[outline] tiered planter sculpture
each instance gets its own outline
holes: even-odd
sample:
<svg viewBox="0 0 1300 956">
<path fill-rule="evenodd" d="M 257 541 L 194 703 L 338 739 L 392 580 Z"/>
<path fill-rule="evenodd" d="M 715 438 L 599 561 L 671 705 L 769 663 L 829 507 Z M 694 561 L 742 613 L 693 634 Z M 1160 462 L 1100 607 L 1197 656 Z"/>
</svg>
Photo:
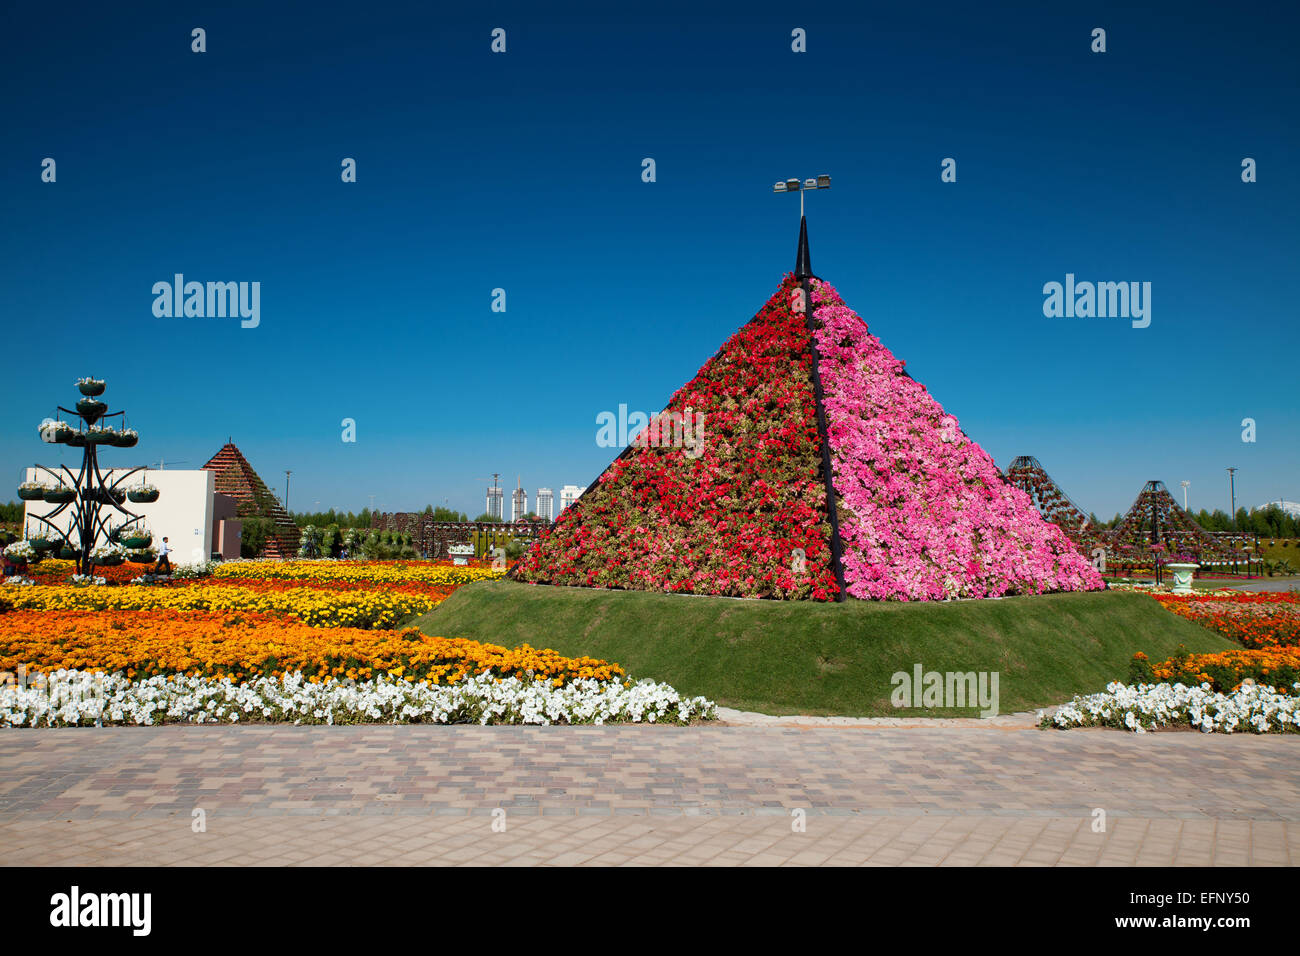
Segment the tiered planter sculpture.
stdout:
<svg viewBox="0 0 1300 956">
<path fill-rule="evenodd" d="M 106 386 L 103 380 L 83 379 L 76 383 L 83 397 L 77 400 L 75 409 L 58 408 L 60 412 L 79 420 L 79 428 L 63 421 L 47 421 L 40 426 L 41 438 L 50 443 L 59 443 L 84 450 L 80 470 L 74 473 L 67 465 L 55 470 L 39 464 L 34 467 L 50 476 L 55 481 L 24 483 L 19 490 L 20 497 L 29 501 L 43 500 L 57 506 L 44 514 L 30 514 L 43 528 L 31 536 L 30 543 L 38 555 L 52 553 L 77 562 L 79 574 L 90 575 L 95 567 L 121 564 L 125 558 L 125 549 L 111 540 L 110 532 L 143 548 L 150 544 L 150 536 L 143 528 L 143 517 L 123 507 L 126 500 L 152 502 L 158 499 L 158 490 L 141 484 L 135 494 L 128 491 L 124 483 L 143 468 L 131 468 L 110 481 L 99 468 L 98 448 L 132 447 L 139 438 L 134 430 L 112 428 L 103 421 L 124 415 L 124 411 L 108 414 L 108 405 L 99 398 Z"/>
<path fill-rule="evenodd" d="M 1092 528 L 1087 516 L 1046 472 L 1040 462 L 1032 456 L 1019 456 L 1012 461 L 1006 473 L 1007 481 L 1028 494 L 1041 515 L 1048 521 L 1058 526 L 1086 557 L 1101 543 L 1102 535 Z"/>
<path fill-rule="evenodd" d="M 1160 480 L 1147 481 L 1127 514 L 1109 535 L 1110 548 L 1120 553 L 1127 552 L 1130 560 L 1140 563 L 1153 562 L 1154 556 L 1165 551 L 1195 559 L 1201 564 L 1215 562 L 1249 564 L 1250 556 L 1243 551 L 1227 546 L 1204 531 L 1179 505 Z"/>
</svg>

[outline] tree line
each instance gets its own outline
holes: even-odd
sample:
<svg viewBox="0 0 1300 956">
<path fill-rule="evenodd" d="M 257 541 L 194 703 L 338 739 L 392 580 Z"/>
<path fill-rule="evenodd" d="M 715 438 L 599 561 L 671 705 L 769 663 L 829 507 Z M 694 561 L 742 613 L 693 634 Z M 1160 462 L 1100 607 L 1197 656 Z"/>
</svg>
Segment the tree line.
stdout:
<svg viewBox="0 0 1300 956">
<path fill-rule="evenodd" d="M 335 510 L 310 512 L 294 512 L 292 516 L 299 529 L 311 525 L 317 527 L 327 527 L 332 525 L 342 528 L 367 528 L 371 526 L 372 510 L 364 507 L 360 512 L 342 511 Z M 431 516 L 433 521 L 444 522 L 467 522 L 471 520 L 466 513 L 442 506 L 435 507 L 430 504 L 424 508 L 422 514 Z M 501 519 L 484 513 L 473 519 L 477 522 L 506 523 Z M 530 512 L 524 516 L 524 520 L 540 520 L 535 513 Z"/>
<path fill-rule="evenodd" d="M 1237 531 L 1257 534 L 1262 537 L 1279 538 L 1300 538 L 1300 519 L 1286 512 L 1279 506 L 1275 504 L 1251 511 L 1243 507 L 1238 509 L 1235 528 L 1233 518 L 1223 509 L 1188 511 L 1189 516 L 1204 530 L 1214 532 L 1226 532 Z M 1114 529 L 1123 519 L 1123 515 L 1118 513 L 1108 521 L 1100 519 L 1094 514 L 1089 514 L 1089 521 L 1093 527 L 1101 529 Z"/>
</svg>

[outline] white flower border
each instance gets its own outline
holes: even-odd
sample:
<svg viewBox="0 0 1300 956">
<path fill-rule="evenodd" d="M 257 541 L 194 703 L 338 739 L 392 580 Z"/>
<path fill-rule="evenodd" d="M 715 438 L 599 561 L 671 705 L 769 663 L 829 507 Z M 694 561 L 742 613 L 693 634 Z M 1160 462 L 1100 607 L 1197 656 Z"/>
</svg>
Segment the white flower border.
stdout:
<svg viewBox="0 0 1300 956">
<path fill-rule="evenodd" d="M 1163 727 L 1183 726 L 1209 733 L 1300 733 L 1300 682 L 1288 692 L 1278 692 L 1273 686 L 1248 684 L 1229 694 L 1214 692 L 1208 683 L 1190 687 L 1180 683 L 1142 684 L 1134 686 L 1112 681 L 1103 693 L 1078 697 L 1063 706 L 1053 715 L 1044 717 L 1040 725 L 1045 728 L 1112 727 L 1143 733 Z"/>
<path fill-rule="evenodd" d="M 175 675 L 132 681 L 120 673 L 109 675 L 88 671 L 60 670 L 27 686 L 0 686 L 0 727 L 119 725 L 145 726 L 171 723 L 291 722 L 295 724 L 417 723 L 508 724 L 600 724 L 620 722 L 683 724 L 716 717 L 716 704 L 702 697 L 684 698 L 669 685 L 646 679 L 626 685 L 618 681 L 578 680 L 558 688 L 543 680 L 496 679 L 485 673 L 449 686 L 382 677 L 364 682 L 309 682 L 299 673 L 236 684 L 230 680 Z"/>
</svg>

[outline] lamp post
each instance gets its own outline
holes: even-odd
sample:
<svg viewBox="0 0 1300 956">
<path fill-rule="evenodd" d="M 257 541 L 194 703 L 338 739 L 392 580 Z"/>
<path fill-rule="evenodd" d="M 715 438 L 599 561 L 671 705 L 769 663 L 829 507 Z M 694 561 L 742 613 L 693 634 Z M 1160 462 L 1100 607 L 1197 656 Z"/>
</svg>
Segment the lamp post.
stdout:
<svg viewBox="0 0 1300 956">
<path fill-rule="evenodd" d="M 1230 480 L 1231 510 L 1233 528 L 1234 532 L 1237 531 L 1237 523 L 1235 501 L 1235 475 L 1236 467 L 1228 467 L 1227 470 L 1229 474 Z"/>
<path fill-rule="evenodd" d="M 285 473 L 286 477 L 286 492 L 284 504 L 285 511 L 291 515 L 292 514 L 289 507 L 289 495 L 291 471 L 286 469 Z"/>
<path fill-rule="evenodd" d="M 1162 584 L 1162 574 L 1161 557 L 1164 546 L 1161 540 L 1161 529 L 1159 519 L 1159 504 L 1154 494 L 1150 497 L 1151 507 L 1151 550 L 1153 557 L 1155 580 L 1156 585 Z"/>
<path fill-rule="evenodd" d="M 1187 490 L 1190 484 L 1190 480 L 1182 480 L 1180 483 L 1183 489 L 1184 495 L 1184 511 L 1187 511 L 1188 507 L 1187 494 Z"/>
</svg>

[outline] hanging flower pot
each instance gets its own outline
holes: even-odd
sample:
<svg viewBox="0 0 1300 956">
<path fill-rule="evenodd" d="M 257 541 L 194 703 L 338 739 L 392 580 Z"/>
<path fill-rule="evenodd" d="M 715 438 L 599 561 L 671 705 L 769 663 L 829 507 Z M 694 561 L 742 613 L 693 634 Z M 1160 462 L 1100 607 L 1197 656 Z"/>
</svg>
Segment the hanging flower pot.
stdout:
<svg viewBox="0 0 1300 956">
<path fill-rule="evenodd" d="M 106 385 L 104 381 L 91 378 L 83 378 L 78 380 L 77 385 L 82 394 L 89 397 L 99 396 L 104 392 Z"/>
<path fill-rule="evenodd" d="M 124 560 L 127 552 L 120 544 L 105 544 L 94 547 L 90 554 L 91 561 L 97 565 L 108 566 L 120 565 Z"/>
<path fill-rule="evenodd" d="M 7 545 L 3 553 L 5 557 L 15 564 L 21 564 L 38 557 L 34 549 L 28 541 L 22 540 Z"/>
<path fill-rule="evenodd" d="M 76 406 L 77 411 L 88 424 L 92 423 L 107 411 L 107 404 L 93 397 L 83 397 L 77 401 Z"/>
<path fill-rule="evenodd" d="M 90 444 L 115 444 L 117 439 L 118 434 L 115 429 L 107 428 L 101 428 L 91 427 L 85 434 L 86 441 Z"/>
<path fill-rule="evenodd" d="M 21 500 L 43 500 L 46 491 L 49 487 L 41 483 L 32 481 L 34 482 L 24 482 L 18 488 L 18 495 Z"/>
<path fill-rule="evenodd" d="M 76 497 L 76 489 L 65 485 L 60 485 L 58 487 L 47 489 L 43 496 L 45 501 L 53 503 L 65 503 L 73 501 Z"/>
<path fill-rule="evenodd" d="M 155 559 L 152 552 L 147 550 L 133 550 L 128 553 L 127 560 L 136 564 L 148 564 L 153 563 Z"/>
<path fill-rule="evenodd" d="M 132 528 L 124 532 L 118 541 L 126 548 L 136 550 L 143 549 L 149 547 L 152 541 L 152 536 L 149 532 L 136 528 Z"/>
<path fill-rule="evenodd" d="M 153 486 L 144 484 L 128 489 L 127 496 L 130 501 L 138 503 L 149 503 L 157 501 L 160 495 L 159 490 Z"/>
<path fill-rule="evenodd" d="M 115 437 L 112 443 L 114 446 L 126 448 L 133 447 L 138 443 L 138 432 L 132 429 L 122 429 L 116 433 Z"/>
<path fill-rule="evenodd" d="M 86 442 L 84 433 L 73 430 L 63 441 L 70 447 L 85 447 Z"/>
<path fill-rule="evenodd" d="M 28 538 L 29 543 L 37 553 L 43 554 L 56 548 L 59 543 L 56 539 L 41 535 Z"/>
<path fill-rule="evenodd" d="M 41 439 L 47 443 L 55 443 L 66 442 L 67 438 L 75 431 L 69 423 L 46 418 L 38 427 Z"/>
<path fill-rule="evenodd" d="M 79 550 L 70 546 L 64 545 L 59 548 L 57 552 L 57 557 L 63 560 L 76 561 L 80 559 L 81 555 Z"/>
</svg>

